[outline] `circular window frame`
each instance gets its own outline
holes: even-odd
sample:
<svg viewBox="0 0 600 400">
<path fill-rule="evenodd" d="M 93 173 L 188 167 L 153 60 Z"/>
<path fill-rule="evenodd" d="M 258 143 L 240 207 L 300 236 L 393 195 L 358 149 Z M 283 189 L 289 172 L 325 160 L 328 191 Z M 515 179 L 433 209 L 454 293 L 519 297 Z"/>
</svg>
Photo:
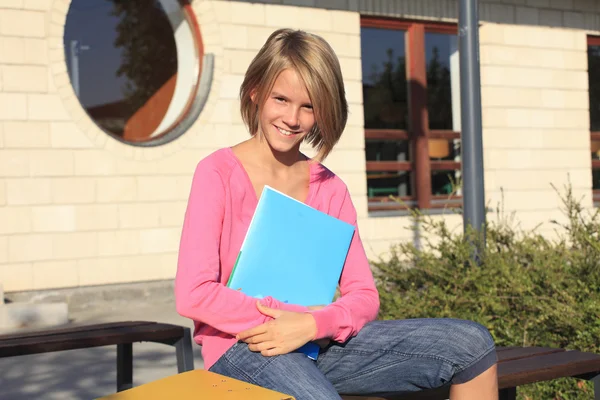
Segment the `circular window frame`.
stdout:
<svg viewBox="0 0 600 400">
<path fill-rule="evenodd" d="M 223 71 L 215 66 L 216 59 L 223 55 L 219 24 L 213 5 L 191 0 L 180 6 L 188 8 L 185 14 L 191 17 L 194 24 L 189 27 L 195 29 L 202 47 L 203 57 L 198 58 L 198 78 L 194 93 L 191 97 L 189 108 L 177 124 L 168 132 L 151 141 L 143 142 L 135 142 L 123 140 L 99 127 L 82 106 L 71 83 L 67 68 L 64 47 L 64 31 L 67 15 L 71 4 L 71 0 L 54 0 L 50 7 L 48 16 L 50 27 L 47 39 L 48 56 L 51 76 L 50 92 L 55 92 L 62 101 L 66 114 L 72 116 L 70 120 L 88 137 L 95 147 L 117 153 L 128 159 L 147 161 L 166 157 L 184 148 L 193 147 L 203 133 L 203 126 L 210 123 L 210 117 L 218 100 L 218 92 L 212 89 L 219 86 Z M 201 27 L 199 21 L 204 21 Z"/>
</svg>

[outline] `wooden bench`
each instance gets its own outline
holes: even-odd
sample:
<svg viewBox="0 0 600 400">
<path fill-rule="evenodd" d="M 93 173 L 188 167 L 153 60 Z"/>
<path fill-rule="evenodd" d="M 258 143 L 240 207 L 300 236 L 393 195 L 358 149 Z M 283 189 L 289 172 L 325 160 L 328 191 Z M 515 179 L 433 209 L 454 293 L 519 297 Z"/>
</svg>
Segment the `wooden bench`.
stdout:
<svg viewBox="0 0 600 400">
<path fill-rule="evenodd" d="M 565 351 L 564 349 L 537 347 L 498 347 L 497 352 L 499 361 L 498 365 L 499 395 L 499 400 L 516 400 L 516 387 L 523 385 L 543 381 L 547 381 L 563 377 L 573 377 L 593 381 L 595 389 L 595 400 L 600 400 L 600 355 L 575 351 Z M 437 400 L 448 399 L 448 387 L 437 390 L 424 391 L 412 394 L 391 394 L 372 396 L 341 396 L 345 400 Z"/>
<path fill-rule="evenodd" d="M 117 391 L 122 391 L 132 387 L 133 370 L 132 361 L 132 343 L 137 342 L 150 342 L 161 343 L 174 346 L 176 354 L 178 373 L 193 370 L 194 366 L 190 329 L 185 327 L 170 324 L 142 321 L 128 321 L 111 323 L 88 325 L 18 333 L 14 334 L 0 335 L 0 357 L 9 357 L 112 345 L 117 345 Z"/>
</svg>

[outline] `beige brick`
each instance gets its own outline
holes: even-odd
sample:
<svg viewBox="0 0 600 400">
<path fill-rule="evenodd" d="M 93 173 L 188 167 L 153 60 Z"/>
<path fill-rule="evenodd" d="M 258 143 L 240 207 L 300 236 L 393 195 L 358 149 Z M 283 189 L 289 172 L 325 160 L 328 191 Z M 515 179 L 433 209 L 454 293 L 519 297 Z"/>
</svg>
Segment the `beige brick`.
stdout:
<svg viewBox="0 0 600 400">
<path fill-rule="evenodd" d="M 155 177 L 137 177 L 138 201 L 154 201 L 177 200 L 180 196 L 177 192 L 177 181 L 171 177 L 164 177 L 159 176 Z"/>
<path fill-rule="evenodd" d="M 62 178 L 51 178 L 52 194 L 52 202 L 56 204 L 72 204 L 91 203 L 95 201 L 96 197 L 96 188 L 95 181 L 90 178 L 81 178 L 66 177 Z"/>
<path fill-rule="evenodd" d="M 248 39 L 249 31 L 250 27 L 228 24 L 220 24 L 221 32 L 222 44 L 224 48 L 233 49 L 248 49 Z"/>
<path fill-rule="evenodd" d="M 23 120 L 27 119 L 27 98 L 25 94 L 13 93 L 0 93 L 0 120 Z"/>
<path fill-rule="evenodd" d="M 263 4 L 231 2 L 230 11 L 230 19 L 233 24 L 248 25 L 265 25 L 265 5 Z"/>
<path fill-rule="evenodd" d="M 72 119 L 65 108 L 61 99 L 58 95 L 46 94 L 30 94 L 28 97 L 28 110 L 27 114 L 30 120 L 58 121 L 62 121 Z"/>
<path fill-rule="evenodd" d="M 485 129 L 483 133 L 485 150 L 498 149 L 502 148 L 507 149 L 519 149 L 519 148 L 536 150 L 537 149 L 578 149 L 582 151 L 587 148 L 589 141 L 589 133 L 584 131 L 562 130 L 533 129 L 528 127 L 524 129 Z"/>
<path fill-rule="evenodd" d="M 7 9 L 18 9 L 23 8 L 23 0 L 3 0 L 2 8 Z"/>
<path fill-rule="evenodd" d="M 118 209 L 117 205 L 78 205 L 76 208 L 76 227 L 78 231 L 101 230 L 109 230 L 118 228 Z"/>
<path fill-rule="evenodd" d="M 324 164 L 333 171 L 337 173 L 346 172 L 360 172 L 364 171 L 365 165 L 365 155 L 363 150 L 354 150 L 334 149 L 325 161 Z"/>
<path fill-rule="evenodd" d="M 5 206 L 7 203 L 6 184 L 6 182 L 4 179 L 0 179 L 0 206 Z"/>
<path fill-rule="evenodd" d="M 336 11 L 332 11 L 331 14 L 332 30 L 333 32 L 353 34 L 356 35 L 360 35 L 360 14 L 354 12 Z"/>
<path fill-rule="evenodd" d="M 362 128 L 364 125 L 364 116 L 363 109 L 362 105 L 358 105 L 352 104 L 354 105 L 349 105 L 349 112 L 348 116 L 347 127 L 358 127 Z"/>
<path fill-rule="evenodd" d="M 511 149 L 498 149 L 486 151 L 485 163 L 488 170 L 500 169 L 509 170 L 538 169 L 581 169 L 590 167 L 589 150 L 585 151 L 579 150 L 561 150 L 557 149 L 545 150 Z"/>
<path fill-rule="evenodd" d="M 110 175 L 114 174 L 118 171 L 125 174 L 126 172 L 122 169 L 117 167 L 117 162 L 113 155 L 103 150 L 82 150 L 74 153 L 75 167 L 75 174 L 79 176 L 95 176 Z"/>
<path fill-rule="evenodd" d="M 4 65 L 1 70 L 4 88 L 5 91 L 12 92 L 42 93 L 48 91 L 48 76 L 46 67 L 36 66 L 14 66 Z"/>
<path fill-rule="evenodd" d="M 122 175 L 143 175 L 145 176 L 161 174 L 162 173 L 159 168 L 159 163 L 155 162 L 157 161 L 149 160 L 145 161 L 141 160 L 135 160 L 120 158 L 116 158 L 116 170 Z"/>
<path fill-rule="evenodd" d="M 61 233 L 52 235 L 53 259 L 71 259 L 96 257 L 98 253 L 98 247 L 97 232 L 77 232 L 75 233 Z"/>
<path fill-rule="evenodd" d="M 228 1 L 213 1 L 212 3 L 214 12 L 216 16 L 219 23 L 230 23 L 232 20 L 232 8 L 238 5 Z"/>
<path fill-rule="evenodd" d="M 50 9 L 53 2 L 52 0 L 23 0 L 23 8 L 26 9 L 45 11 L 51 10 Z"/>
<path fill-rule="evenodd" d="M 541 106 L 545 108 L 566 109 L 570 109 L 589 110 L 589 97 L 587 93 L 583 91 L 555 90 L 541 90 Z"/>
<path fill-rule="evenodd" d="M 44 14 L 41 12 L 21 10 L 7 10 L 0 9 L 0 34 L 8 36 L 37 37 L 45 37 L 45 21 Z"/>
<path fill-rule="evenodd" d="M 28 152 L 21 150 L 12 150 L 2 149 L 0 152 L 0 177 L 17 177 L 28 176 L 30 171 L 29 160 L 29 156 Z"/>
<path fill-rule="evenodd" d="M 223 75 L 220 85 L 219 97 L 223 99 L 238 99 L 239 95 L 240 87 L 243 81 L 244 77 L 243 75 Z"/>
<path fill-rule="evenodd" d="M 8 263 L 8 236 L 0 236 L 0 264 L 3 264 Z M 2 269 L 0 266 L 0 270 Z"/>
<path fill-rule="evenodd" d="M 18 37 L 0 37 L 0 63 L 7 64 L 21 64 L 26 61 L 25 52 L 25 46 L 24 44 L 26 39 Z"/>
<path fill-rule="evenodd" d="M 88 136 L 74 123 L 70 122 L 54 122 L 50 124 L 50 140 L 52 148 L 63 148 L 67 149 L 71 148 L 75 149 L 84 148 L 93 148 L 94 144 L 90 140 Z"/>
<path fill-rule="evenodd" d="M 44 148 L 48 147 L 50 143 L 49 130 L 48 124 L 39 122 L 7 122 L 4 123 L 4 135 L 5 147 L 10 148 Z"/>
<path fill-rule="evenodd" d="M 494 187 L 499 189 L 500 187 L 511 190 L 528 190 L 539 189 L 548 190 L 552 184 L 557 187 L 562 187 L 570 182 L 573 188 L 581 189 L 590 188 L 591 184 L 590 169 L 582 169 L 528 170 L 524 169 L 520 170 L 495 170 L 489 174 L 486 174 L 486 188 L 491 189 Z M 495 181 L 493 186 L 488 186 L 488 179 Z"/>
<path fill-rule="evenodd" d="M 265 9 L 265 25 L 269 27 L 280 28 L 288 27 L 293 29 L 301 25 L 299 15 L 301 9 L 295 7 L 276 5 L 268 5 Z"/>
<path fill-rule="evenodd" d="M 46 234 L 33 234 L 29 235 L 9 235 L 9 262 L 16 263 L 34 261 L 51 260 L 53 256 L 52 235 Z"/>
<path fill-rule="evenodd" d="M 64 260 L 62 261 L 34 262 L 32 270 L 33 274 L 33 280 L 31 289 L 35 290 L 52 289 L 56 288 L 75 287 L 79 285 L 77 262 L 72 260 Z"/>
<path fill-rule="evenodd" d="M 181 227 L 183 224 L 184 217 L 187 205 L 187 202 L 183 201 L 179 201 L 177 202 L 161 203 L 158 205 L 159 209 L 160 227 Z"/>
<path fill-rule="evenodd" d="M 140 250 L 140 232 L 135 230 L 123 230 L 119 231 L 98 232 L 98 255 L 101 257 L 109 256 L 126 255 L 139 254 Z"/>
<path fill-rule="evenodd" d="M 542 89 L 530 88 L 515 88 L 496 86 L 485 86 L 481 88 L 482 100 L 482 108 L 495 107 L 533 107 L 540 106 L 542 93 Z"/>
<path fill-rule="evenodd" d="M 362 82 L 358 81 L 346 81 L 345 84 L 346 98 L 348 102 L 353 104 L 362 105 L 363 101 Z"/>
<path fill-rule="evenodd" d="M 212 115 L 210 117 L 210 123 L 232 123 L 234 118 L 233 113 L 234 106 L 238 103 L 234 100 L 219 100 L 214 107 Z"/>
<path fill-rule="evenodd" d="M 79 283 L 82 286 L 110 284 L 123 281 L 123 276 L 122 265 L 119 259 L 115 258 L 97 258 L 93 259 L 78 260 L 77 264 Z"/>
<path fill-rule="evenodd" d="M 362 69 L 361 60 L 357 58 L 343 57 L 339 59 L 343 77 L 345 82 L 356 80 L 354 81 L 362 81 Z"/>
<path fill-rule="evenodd" d="M 38 206 L 32 208 L 32 227 L 34 232 L 70 232 L 75 231 L 75 210 L 74 206 L 66 205 Z"/>
<path fill-rule="evenodd" d="M 179 246 L 180 233 L 180 228 L 161 228 L 157 229 L 148 229 L 140 231 L 140 251 L 145 254 L 156 253 L 161 253 L 177 251 Z"/>
<path fill-rule="evenodd" d="M 52 200 L 51 180 L 47 179 L 8 179 L 5 181 L 6 187 L 6 198 L 8 205 L 16 206 L 21 205 L 30 205 L 51 204 Z"/>
<path fill-rule="evenodd" d="M 97 179 L 97 201 L 100 203 L 116 203 L 131 202 L 136 200 L 137 189 L 136 178 L 134 177 L 104 177 Z"/>
<path fill-rule="evenodd" d="M 228 49 L 224 51 L 224 55 L 223 57 L 225 62 L 231 65 L 230 70 L 232 74 L 241 75 L 245 74 L 246 71 L 251 62 L 256 55 L 257 52 L 254 50 L 234 50 Z"/>
<path fill-rule="evenodd" d="M 308 31 L 332 31 L 333 22 L 332 17 L 332 12 L 328 10 L 302 7 L 297 9 L 298 10 L 297 15 L 299 25 L 304 29 Z"/>
<path fill-rule="evenodd" d="M 118 212 L 119 228 L 125 229 L 136 228 L 154 228 L 159 226 L 159 205 L 156 203 L 139 203 L 135 204 L 118 204 Z"/>
<path fill-rule="evenodd" d="M 74 174 L 74 157 L 72 151 L 64 150 L 32 150 L 30 153 L 30 162 L 31 174 L 34 176 L 70 176 Z"/>
<path fill-rule="evenodd" d="M 0 271 L 0 279 L 6 292 L 31 290 L 33 282 L 32 264 L 28 263 L 21 263 L 17 264 L 9 264 L 1 266 Z"/>
<path fill-rule="evenodd" d="M 365 143 L 364 130 L 358 127 L 346 127 L 337 145 L 336 144 L 336 149 L 359 149 L 364 151 Z"/>
<path fill-rule="evenodd" d="M 269 36 L 273 33 L 274 29 L 270 28 L 254 26 L 247 26 L 247 44 L 245 48 L 237 47 L 239 49 L 253 50 L 256 56 L 256 51 L 260 49 L 265 43 Z"/>
<path fill-rule="evenodd" d="M 360 36 L 356 35 L 349 35 L 337 33 L 325 32 L 318 32 L 331 46 L 338 57 L 347 57 L 360 58 L 361 54 Z"/>
</svg>

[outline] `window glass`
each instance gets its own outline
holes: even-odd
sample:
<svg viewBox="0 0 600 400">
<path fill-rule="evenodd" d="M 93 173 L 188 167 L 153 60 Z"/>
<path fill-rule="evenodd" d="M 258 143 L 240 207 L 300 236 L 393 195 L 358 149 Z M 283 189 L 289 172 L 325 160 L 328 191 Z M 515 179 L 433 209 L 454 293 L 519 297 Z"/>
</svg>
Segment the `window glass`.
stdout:
<svg viewBox="0 0 600 400">
<path fill-rule="evenodd" d="M 408 126 L 408 109 L 405 52 L 405 32 L 397 30 L 388 30 L 373 28 L 361 28 L 361 48 L 364 110 L 365 118 L 365 129 L 399 129 L 406 130 Z"/>
<path fill-rule="evenodd" d="M 199 76 L 199 36 L 190 22 L 192 17 L 184 3 L 177 0 L 72 0 L 66 20 L 64 38 L 65 57 L 72 86 L 82 106 L 90 117 L 102 130 L 123 141 L 131 143 L 147 143 L 167 134 L 184 118 L 196 93 Z"/>
</svg>

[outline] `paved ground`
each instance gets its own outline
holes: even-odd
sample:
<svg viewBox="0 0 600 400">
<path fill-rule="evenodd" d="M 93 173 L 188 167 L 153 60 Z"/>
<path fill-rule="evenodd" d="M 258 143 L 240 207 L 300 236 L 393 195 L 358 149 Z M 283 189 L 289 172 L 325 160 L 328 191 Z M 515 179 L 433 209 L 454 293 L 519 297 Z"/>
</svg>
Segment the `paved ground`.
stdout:
<svg viewBox="0 0 600 400">
<path fill-rule="evenodd" d="M 105 347 L 0 359 L 0 400 L 48 399 L 93 399 L 116 392 L 116 346 Z M 76 323 L 93 322 L 106 322 L 124 320 L 147 320 L 179 324 L 192 327 L 190 322 L 176 314 L 173 300 L 168 296 L 158 296 L 153 302 L 145 298 L 137 299 L 128 298 L 119 300 L 105 301 L 94 300 L 83 307 L 74 307 L 69 317 Z M 177 373 L 174 347 L 159 344 L 139 343 L 133 346 L 134 365 L 133 370 L 134 386 Z M 200 355 L 200 348 L 194 344 L 195 368 L 202 368 L 203 364 Z"/>
</svg>

